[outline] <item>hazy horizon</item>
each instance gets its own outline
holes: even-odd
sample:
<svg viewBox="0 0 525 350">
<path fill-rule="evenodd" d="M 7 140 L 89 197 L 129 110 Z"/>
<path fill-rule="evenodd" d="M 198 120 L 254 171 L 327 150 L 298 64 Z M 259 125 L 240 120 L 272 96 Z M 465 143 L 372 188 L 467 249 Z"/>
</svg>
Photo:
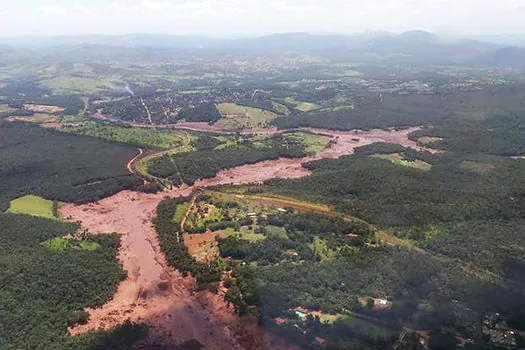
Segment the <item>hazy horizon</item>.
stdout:
<svg viewBox="0 0 525 350">
<path fill-rule="evenodd" d="M 385 31 L 398 33 L 414 29 L 423 30 L 451 36 L 470 36 L 525 33 L 525 0 L 511 0 L 497 3 L 487 0 L 465 0 L 460 3 L 452 0 L 423 1 L 409 0 L 400 1 L 386 0 L 373 0 L 365 3 L 356 1 L 326 0 L 321 4 L 312 0 L 273 0 L 262 2 L 251 0 L 116 0 L 112 1 L 92 0 L 55 0 L 49 1 L 25 0 L 14 3 L 1 0 L 0 5 L 0 29 L 3 37 L 75 35 L 92 35 L 96 34 L 115 35 L 135 33 L 181 35 L 193 35 L 213 37 L 241 37 L 293 32 L 347 34 L 368 31 Z"/>
</svg>

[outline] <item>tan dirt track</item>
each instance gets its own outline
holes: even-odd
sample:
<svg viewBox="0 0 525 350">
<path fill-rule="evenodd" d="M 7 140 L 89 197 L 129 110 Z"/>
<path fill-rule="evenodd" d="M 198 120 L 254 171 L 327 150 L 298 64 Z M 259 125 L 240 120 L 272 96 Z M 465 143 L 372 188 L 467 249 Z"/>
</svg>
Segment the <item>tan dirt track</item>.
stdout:
<svg viewBox="0 0 525 350">
<path fill-rule="evenodd" d="M 162 199 L 168 197 L 187 196 L 196 188 L 232 183 L 241 184 L 260 182 L 274 178 L 297 178 L 309 175 L 309 171 L 302 167 L 302 163 L 323 158 L 334 158 L 353 153 L 355 148 L 375 142 L 391 142 L 417 149 L 423 149 L 408 139 L 408 134 L 418 129 L 412 128 L 399 131 L 339 132 L 309 129 L 308 131 L 332 136 L 336 142 L 316 156 L 296 159 L 281 159 L 242 166 L 219 172 L 215 178 L 199 180 L 193 187 L 181 187 L 155 194 L 147 194 L 129 191 L 124 191 L 95 203 L 80 205 L 67 204 L 61 207 L 61 214 L 67 219 L 79 222 L 93 234 L 116 232 L 121 235 L 121 246 L 118 257 L 128 275 L 127 279 L 120 284 L 113 298 L 100 308 L 87 310 L 91 317 L 87 324 L 70 329 L 71 334 L 81 334 L 91 330 L 111 328 L 128 320 L 148 323 L 151 327 L 149 341 L 168 345 L 177 344 L 195 338 L 208 349 L 275 349 L 284 348 L 262 332 L 254 323 L 239 319 L 221 298 L 209 292 L 195 292 L 195 282 L 191 277 L 183 278 L 178 271 L 170 267 L 160 249 L 158 239 L 152 223 L 156 208 Z"/>
</svg>

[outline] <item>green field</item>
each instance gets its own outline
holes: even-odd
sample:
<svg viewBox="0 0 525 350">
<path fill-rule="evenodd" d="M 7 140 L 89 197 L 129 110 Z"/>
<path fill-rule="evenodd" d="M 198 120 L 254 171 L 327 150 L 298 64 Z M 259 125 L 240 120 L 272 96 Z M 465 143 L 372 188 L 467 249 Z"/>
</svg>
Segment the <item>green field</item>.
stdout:
<svg viewBox="0 0 525 350">
<path fill-rule="evenodd" d="M 11 201 L 8 211 L 10 213 L 24 214 L 52 219 L 56 218 L 53 212 L 53 201 L 47 200 L 38 196 L 30 195 L 25 196 Z"/>
<path fill-rule="evenodd" d="M 320 106 L 316 104 L 308 102 L 296 100 L 294 97 L 287 97 L 282 101 L 288 104 L 293 105 L 294 109 L 301 112 L 309 112 L 317 110 L 321 107 Z"/>
<path fill-rule="evenodd" d="M 107 125 L 89 121 L 87 122 L 66 124 L 62 130 L 68 132 L 81 135 L 91 136 L 107 140 L 147 147 L 162 149 L 169 149 L 179 147 L 183 144 L 183 138 L 185 134 L 177 131 L 169 131 L 150 129 L 132 128 Z"/>
<path fill-rule="evenodd" d="M 299 141 L 304 145 L 306 153 L 311 154 L 315 154 L 320 152 L 327 147 L 330 138 L 326 136 L 313 134 L 304 132 L 295 132 L 293 133 L 288 133 L 284 135 L 287 137 Z"/>
<path fill-rule="evenodd" d="M 440 137 L 422 136 L 424 137 L 419 137 L 417 141 L 420 144 L 425 145 L 429 145 L 443 140 L 444 139 Z"/>
<path fill-rule="evenodd" d="M 391 154 L 375 154 L 370 157 L 377 158 L 387 160 L 397 165 L 414 168 L 427 171 L 432 169 L 432 165 L 428 163 L 418 159 L 411 161 L 406 160 L 401 154 L 397 153 Z"/>
<path fill-rule="evenodd" d="M 42 246 L 55 251 L 61 251 L 61 252 L 73 249 L 91 251 L 97 250 L 101 245 L 95 242 L 85 241 L 79 241 L 71 239 L 64 237 L 56 237 L 45 241 L 41 243 Z"/>
<path fill-rule="evenodd" d="M 460 168 L 463 169 L 470 170 L 479 174 L 483 175 L 488 173 L 494 169 L 495 165 L 487 163 L 478 162 L 469 160 L 465 160 L 460 164 Z"/>
<path fill-rule="evenodd" d="M 229 129 L 260 127 L 267 126 L 269 122 L 277 118 L 277 114 L 272 112 L 257 108 L 238 105 L 234 103 L 222 103 L 217 105 L 218 110 L 224 117 L 216 123 L 216 124 L 224 128 Z"/>
<path fill-rule="evenodd" d="M 362 319 L 352 316 L 346 316 L 341 319 L 352 331 L 353 333 L 372 338 L 382 338 L 387 339 L 392 335 L 392 331 L 388 329 Z"/>
<path fill-rule="evenodd" d="M 116 88 L 115 82 L 119 82 L 114 78 L 87 77 L 79 76 L 59 76 L 46 80 L 42 81 L 42 85 L 56 92 L 65 93 L 71 92 L 80 93 L 93 94 L 108 88 Z"/>
<path fill-rule="evenodd" d="M 266 230 L 269 236 L 274 237 L 272 238 L 289 239 L 286 229 L 282 227 L 278 226 L 268 225 L 267 227 L 266 225 Z"/>
</svg>

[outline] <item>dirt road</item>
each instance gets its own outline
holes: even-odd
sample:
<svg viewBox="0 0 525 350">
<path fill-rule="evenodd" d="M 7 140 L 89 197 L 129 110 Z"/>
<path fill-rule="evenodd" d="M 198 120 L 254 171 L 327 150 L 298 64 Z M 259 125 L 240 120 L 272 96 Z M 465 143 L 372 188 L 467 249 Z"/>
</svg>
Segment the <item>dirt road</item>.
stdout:
<svg viewBox="0 0 525 350">
<path fill-rule="evenodd" d="M 280 349 L 279 345 L 270 341 L 253 323 L 239 320 L 219 297 L 209 292 L 195 292 L 195 281 L 190 278 L 184 278 L 174 269 L 168 265 L 160 249 L 157 235 L 152 225 L 152 219 L 159 202 L 166 197 L 188 196 L 195 188 L 233 183 L 240 184 L 260 182 L 273 178 L 296 178 L 309 175 L 309 171 L 302 167 L 302 163 L 321 158 L 336 158 L 342 155 L 353 153 L 356 147 L 380 141 L 398 143 L 411 148 L 421 149 L 415 142 L 408 140 L 408 134 L 418 129 L 413 128 L 399 131 L 337 132 L 322 130 L 309 130 L 329 134 L 335 141 L 332 146 L 311 157 L 296 159 L 281 159 L 243 166 L 219 172 L 215 178 L 200 180 L 192 187 L 181 187 L 155 194 L 148 194 L 129 191 L 124 191 L 95 203 L 80 205 L 67 204 L 60 208 L 62 216 L 79 222 L 93 234 L 116 232 L 121 235 L 121 246 L 118 257 L 128 275 L 127 279 L 120 284 L 113 298 L 100 308 L 87 310 L 91 317 L 87 324 L 70 329 L 71 334 L 79 334 L 98 329 L 108 329 L 128 320 L 148 323 L 151 327 L 150 341 L 166 344 L 176 344 L 187 340 L 196 339 L 208 349 Z"/>
</svg>

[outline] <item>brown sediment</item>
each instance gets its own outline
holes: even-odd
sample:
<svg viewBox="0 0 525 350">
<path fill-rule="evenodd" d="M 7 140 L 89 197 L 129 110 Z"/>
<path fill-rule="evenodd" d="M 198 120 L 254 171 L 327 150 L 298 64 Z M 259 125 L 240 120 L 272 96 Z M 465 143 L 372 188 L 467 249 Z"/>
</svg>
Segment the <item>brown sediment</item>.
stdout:
<svg viewBox="0 0 525 350">
<path fill-rule="evenodd" d="M 341 132 L 313 129 L 304 130 L 330 136 L 333 140 L 332 145 L 315 156 L 293 159 L 282 158 L 220 171 L 215 178 L 198 180 L 194 186 L 177 188 L 154 194 L 125 191 L 97 202 L 83 205 L 66 204 L 60 208 L 62 216 L 79 223 L 93 234 L 115 232 L 121 235 L 121 246 L 117 257 L 128 274 L 127 279 L 120 283 L 114 296 L 103 307 L 88 310 L 90 318 L 88 323 L 70 329 L 71 334 L 81 334 L 91 330 L 108 329 L 129 320 L 150 324 L 149 342 L 164 344 L 177 344 L 194 338 L 208 349 L 271 349 L 286 348 L 265 335 L 253 322 L 241 321 L 220 297 L 207 291 L 196 292 L 194 280 L 190 277 L 182 277 L 178 271 L 169 266 L 160 249 L 158 237 L 152 225 L 152 220 L 159 202 L 166 197 L 188 196 L 196 188 L 227 184 L 260 183 L 273 178 L 297 178 L 307 176 L 311 173 L 301 165 L 306 162 L 324 158 L 334 158 L 353 153 L 355 148 L 376 142 L 389 142 L 420 150 L 431 150 L 418 146 L 415 141 L 408 140 L 408 135 L 419 128 L 413 128 L 397 131 L 376 130 L 364 132 Z"/>
</svg>

